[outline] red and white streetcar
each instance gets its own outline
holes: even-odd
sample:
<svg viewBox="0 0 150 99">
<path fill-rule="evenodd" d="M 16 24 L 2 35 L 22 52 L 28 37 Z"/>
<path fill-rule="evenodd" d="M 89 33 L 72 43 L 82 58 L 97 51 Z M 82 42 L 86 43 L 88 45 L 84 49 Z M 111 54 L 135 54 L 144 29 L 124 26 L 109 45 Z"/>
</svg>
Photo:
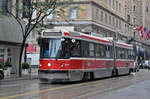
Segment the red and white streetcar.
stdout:
<svg viewBox="0 0 150 99">
<path fill-rule="evenodd" d="M 41 81 L 62 82 L 67 81 L 71 81 L 90 80 L 100 78 L 109 77 L 113 76 L 118 75 L 130 74 L 133 70 L 134 66 L 133 65 L 134 61 L 133 56 L 133 46 L 128 44 L 122 43 L 107 39 L 99 37 L 93 36 L 78 32 L 72 31 L 74 32 L 62 30 L 44 30 L 46 31 L 42 32 L 41 41 L 40 48 L 41 46 L 40 57 L 39 77 Z"/>
</svg>

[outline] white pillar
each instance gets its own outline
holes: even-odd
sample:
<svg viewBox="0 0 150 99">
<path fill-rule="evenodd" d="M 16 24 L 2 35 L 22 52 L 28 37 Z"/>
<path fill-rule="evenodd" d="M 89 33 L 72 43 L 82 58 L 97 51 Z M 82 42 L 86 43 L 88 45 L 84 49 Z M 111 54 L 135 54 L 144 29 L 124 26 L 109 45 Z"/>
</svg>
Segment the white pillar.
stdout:
<svg viewBox="0 0 150 99">
<path fill-rule="evenodd" d="M 14 73 L 18 75 L 19 73 L 19 60 L 20 48 L 18 47 L 12 47 L 11 50 L 12 54 L 11 52 L 12 56 L 12 73 Z"/>
</svg>

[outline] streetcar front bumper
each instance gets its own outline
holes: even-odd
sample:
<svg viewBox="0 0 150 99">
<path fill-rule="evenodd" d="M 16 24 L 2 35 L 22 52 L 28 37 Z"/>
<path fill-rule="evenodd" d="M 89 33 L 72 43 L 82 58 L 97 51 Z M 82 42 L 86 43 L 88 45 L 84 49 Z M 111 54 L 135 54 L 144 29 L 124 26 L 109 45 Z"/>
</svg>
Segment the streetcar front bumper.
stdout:
<svg viewBox="0 0 150 99">
<path fill-rule="evenodd" d="M 69 78 L 69 71 L 67 70 L 39 70 L 38 73 L 39 79 L 42 80 L 55 81 L 65 81 L 69 80 L 70 76 Z"/>
</svg>

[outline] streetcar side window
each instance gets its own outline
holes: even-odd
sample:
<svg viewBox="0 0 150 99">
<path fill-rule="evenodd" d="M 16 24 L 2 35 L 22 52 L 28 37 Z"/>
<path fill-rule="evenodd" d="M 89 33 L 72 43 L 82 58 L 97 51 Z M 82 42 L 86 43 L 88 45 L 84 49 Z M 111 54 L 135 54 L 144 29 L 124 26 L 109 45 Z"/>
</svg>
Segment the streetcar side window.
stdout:
<svg viewBox="0 0 150 99">
<path fill-rule="evenodd" d="M 134 58 L 133 55 L 134 55 L 132 50 L 128 50 L 128 56 L 129 54 L 128 58 L 130 59 L 133 59 Z"/>
<path fill-rule="evenodd" d="M 132 58 L 131 57 L 131 54 L 129 49 L 128 51 L 128 59 Z"/>
<path fill-rule="evenodd" d="M 112 58 L 113 57 L 112 54 L 112 46 L 107 45 L 106 48 L 106 58 Z"/>
<path fill-rule="evenodd" d="M 121 48 L 121 53 L 120 57 L 121 59 L 125 59 L 125 53 L 124 48 Z"/>
<path fill-rule="evenodd" d="M 90 57 L 94 57 L 94 44 L 93 43 L 89 43 L 89 51 Z"/>
<path fill-rule="evenodd" d="M 116 54 L 117 52 L 117 58 L 120 59 L 133 59 L 134 57 L 133 51 L 130 49 L 123 48 L 117 47 Z"/>
<path fill-rule="evenodd" d="M 96 57 L 100 57 L 100 45 L 99 44 L 95 44 L 95 55 Z"/>
<path fill-rule="evenodd" d="M 89 43 L 85 41 L 82 41 L 82 57 L 89 57 Z"/>
<path fill-rule="evenodd" d="M 106 56 L 105 50 L 105 46 L 100 44 L 100 57 L 102 57 L 102 58 Z"/>
<path fill-rule="evenodd" d="M 121 53 L 118 46 L 117 48 L 116 46 L 116 56 L 118 60 L 120 57 L 120 53 Z"/>
<path fill-rule="evenodd" d="M 59 51 L 61 51 L 60 54 L 60 58 L 69 58 L 70 56 L 70 39 L 66 39 L 68 38 L 64 39 L 64 41 L 62 41 L 62 49 Z"/>
<path fill-rule="evenodd" d="M 49 39 L 44 39 L 43 38 L 41 47 L 41 51 L 40 54 L 41 52 L 40 57 L 49 57 L 49 53 L 50 55 L 49 50 Z"/>
<path fill-rule="evenodd" d="M 71 56 L 74 57 L 81 57 L 81 41 L 79 40 L 72 40 L 71 43 Z"/>
<path fill-rule="evenodd" d="M 128 51 L 129 50 L 125 49 L 125 59 L 128 59 Z"/>
<path fill-rule="evenodd" d="M 124 49 L 119 47 L 118 46 L 116 51 L 117 55 L 117 59 L 123 59 L 124 57 Z"/>
</svg>

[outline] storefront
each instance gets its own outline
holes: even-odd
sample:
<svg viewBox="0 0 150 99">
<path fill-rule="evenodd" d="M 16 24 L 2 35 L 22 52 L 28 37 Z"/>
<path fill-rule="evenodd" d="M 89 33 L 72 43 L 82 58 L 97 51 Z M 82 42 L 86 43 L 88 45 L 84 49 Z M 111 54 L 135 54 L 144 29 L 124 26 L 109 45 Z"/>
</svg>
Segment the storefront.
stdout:
<svg viewBox="0 0 150 99">
<path fill-rule="evenodd" d="M 6 62 L 8 60 L 10 61 L 12 65 L 12 69 L 11 73 L 18 74 L 19 70 L 19 61 L 20 47 L 22 39 L 22 34 L 21 29 L 18 23 L 12 18 L 6 16 L 2 16 L 1 14 L 0 21 L 1 21 L 0 24 L 0 63 L 2 63 L 2 64 Z"/>
<path fill-rule="evenodd" d="M 3 64 L 4 62 L 4 48 L 0 48 L 0 63 Z"/>
</svg>

